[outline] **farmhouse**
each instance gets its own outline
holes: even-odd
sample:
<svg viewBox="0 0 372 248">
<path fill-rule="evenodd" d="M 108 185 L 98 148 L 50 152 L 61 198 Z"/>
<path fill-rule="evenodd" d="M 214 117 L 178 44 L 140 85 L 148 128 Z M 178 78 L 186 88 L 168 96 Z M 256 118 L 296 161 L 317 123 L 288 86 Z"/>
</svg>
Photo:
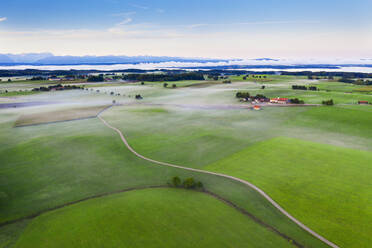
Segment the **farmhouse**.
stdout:
<svg viewBox="0 0 372 248">
<path fill-rule="evenodd" d="M 270 103 L 285 104 L 289 103 L 289 99 L 287 98 L 272 98 L 271 100 L 270 98 Z"/>
<path fill-rule="evenodd" d="M 358 101 L 358 104 L 369 104 L 369 102 L 367 101 Z"/>
</svg>

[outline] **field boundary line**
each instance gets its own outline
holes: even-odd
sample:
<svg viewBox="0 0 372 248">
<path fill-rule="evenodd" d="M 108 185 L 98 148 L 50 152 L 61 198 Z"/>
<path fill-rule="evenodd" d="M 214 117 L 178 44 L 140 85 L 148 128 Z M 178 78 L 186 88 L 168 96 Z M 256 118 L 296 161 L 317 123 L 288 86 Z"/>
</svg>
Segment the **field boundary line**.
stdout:
<svg viewBox="0 0 372 248">
<path fill-rule="evenodd" d="M 249 187 L 257 192 L 267 200 L 278 210 L 296 224 L 304 230 L 310 234 L 323 242 L 333 248 L 339 248 L 337 245 L 312 230 L 304 224 L 291 215 L 262 190 L 253 184 L 249 182 L 242 179 L 231 176 L 225 174 L 212 172 L 193 168 L 186 167 L 165 162 L 158 161 L 144 156 L 140 154 L 132 148 L 126 139 L 121 131 L 117 128 L 111 125 L 98 114 L 98 117 L 103 123 L 105 125 L 118 133 L 123 143 L 124 143 L 128 150 L 138 157 L 147 161 L 166 166 L 187 170 L 207 174 L 227 178 L 241 183 Z"/>
</svg>

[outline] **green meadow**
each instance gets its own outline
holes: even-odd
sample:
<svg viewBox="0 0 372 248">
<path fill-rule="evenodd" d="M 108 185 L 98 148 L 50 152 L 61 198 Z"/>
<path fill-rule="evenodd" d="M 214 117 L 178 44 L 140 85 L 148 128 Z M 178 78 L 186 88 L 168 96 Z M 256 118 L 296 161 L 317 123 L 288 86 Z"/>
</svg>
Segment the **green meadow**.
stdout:
<svg viewBox="0 0 372 248">
<path fill-rule="evenodd" d="M 203 193 L 178 189 L 145 189 L 118 194 L 88 201 L 47 213 L 36 218 L 28 226 L 14 247 L 142 247 L 269 247 L 293 247 L 289 242 L 254 222 L 230 206 L 210 196 Z"/>
<path fill-rule="evenodd" d="M 98 118 L 46 124 L 45 119 L 69 120 L 66 116 L 92 116 L 103 106 L 114 102 L 118 104 L 100 115 L 110 124 L 120 129 L 136 151 L 152 159 L 200 169 L 219 172 L 244 179 L 261 188 L 291 214 L 324 237 L 342 247 L 367 247 L 371 240 L 372 221 L 371 208 L 372 114 L 371 106 L 360 106 L 355 104 L 359 99 L 371 101 L 372 97 L 368 92 L 357 91 L 323 80 L 308 80 L 303 77 L 268 75 L 265 83 L 249 78 L 243 81 L 241 76 L 231 77 L 232 84 L 224 84 L 219 81 L 192 81 L 168 82 L 168 88 L 163 87 L 163 82 L 148 82 L 131 84 L 107 83 L 90 84 L 88 90 L 53 92 L 0 98 L 0 102 L 50 101 L 47 105 L 22 108 L 0 109 L 0 226 L 0 247 L 174 247 L 174 243 L 182 247 L 213 247 L 243 247 L 284 247 L 294 245 L 258 224 L 232 207 L 206 194 L 178 189 L 158 189 L 131 191 L 84 201 L 84 199 L 109 194 L 128 189 L 152 186 L 165 186 L 174 175 L 183 178 L 192 177 L 202 182 L 205 188 L 243 209 L 262 221 L 306 247 L 327 247 L 323 243 L 304 231 L 283 215 L 257 193 L 243 184 L 220 177 L 162 166 L 138 158 L 124 146 L 118 134 L 104 125 Z M 252 94 L 263 94 L 269 97 L 296 97 L 317 105 L 323 100 L 334 99 L 336 106 L 280 107 L 264 107 L 260 112 L 244 108 L 248 103 L 239 102 L 235 97 L 237 91 L 247 91 Z M 29 115 L 32 121 L 41 125 L 14 128 L 14 123 Z M 8 83 L 1 84 L 2 90 L 12 87 L 16 91 L 36 86 L 23 82 L 12 85 Z M 290 89 L 294 85 L 317 85 L 319 91 L 300 91 Z M 32 215 L 40 216 L 22 221 L 22 218 Z M 143 95 L 143 100 L 134 100 L 137 94 Z M 66 207 L 61 206 L 83 200 Z M 4 224 L 16 220 L 14 224 Z"/>
</svg>

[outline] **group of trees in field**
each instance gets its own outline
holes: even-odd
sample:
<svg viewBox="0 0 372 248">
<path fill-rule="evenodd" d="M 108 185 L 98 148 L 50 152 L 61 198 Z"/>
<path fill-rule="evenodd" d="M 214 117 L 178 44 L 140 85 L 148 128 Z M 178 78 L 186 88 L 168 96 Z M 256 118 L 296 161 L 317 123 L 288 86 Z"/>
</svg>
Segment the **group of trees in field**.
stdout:
<svg viewBox="0 0 372 248">
<path fill-rule="evenodd" d="M 127 74 L 123 76 L 124 81 L 125 80 L 136 81 L 148 81 L 152 82 L 161 81 L 172 81 L 193 80 L 204 80 L 204 75 L 201 73 L 193 72 L 189 72 L 191 73 L 187 73 L 167 74 Z"/>
<path fill-rule="evenodd" d="M 325 105 L 330 106 L 334 105 L 333 99 L 329 99 L 331 100 L 326 100 L 322 101 L 322 104 Z"/>
<path fill-rule="evenodd" d="M 166 88 L 168 87 L 168 83 L 163 83 L 163 87 Z M 172 84 L 172 88 L 176 88 L 178 86 L 176 84 Z"/>
<path fill-rule="evenodd" d="M 231 80 L 225 80 L 224 79 L 223 84 L 231 84 Z"/>
<path fill-rule="evenodd" d="M 317 77 L 332 79 L 335 77 L 347 78 L 351 79 L 364 78 L 364 79 L 368 78 L 372 78 L 372 73 L 368 73 L 350 72 L 340 72 L 322 71 L 318 72 L 306 71 L 294 72 L 286 71 L 282 71 L 281 74 L 282 75 L 302 76 L 312 77 L 313 79 Z"/>
<path fill-rule="evenodd" d="M 104 80 L 104 76 L 101 74 L 97 76 L 91 75 L 88 77 L 87 82 L 103 82 Z"/>
<path fill-rule="evenodd" d="M 256 78 L 261 79 L 261 78 L 265 79 L 268 77 L 265 75 L 251 75 L 252 78 Z M 248 79 L 250 75 L 249 74 L 244 76 L 243 75 L 243 80 L 247 80 Z"/>
<path fill-rule="evenodd" d="M 236 94 L 236 98 L 249 98 L 250 97 L 250 93 L 248 92 L 237 92 Z"/>
<path fill-rule="evenodd" d="M 372 85 L 372 81 L 370 80 L 356 79 L 346 78 L 344 77 L 338 80 L 339 82 L 348 83 L 359 85 Z"/>
<path fill-rule="evenodd" d="M 304 104 L 304 101 L 302 100 L 297 99 L 299 98 L 292 98 L 294 99 L 289 99 L 289 102 L 292 104 Z"/>
<path fill-rule="evenodd" d="M 54 85 L 46 87 L 43 86 L 38 88 L 33 88 L 32 91 L 41 91 L 45 92 L 53 90 L 60 90 L 58 91 L 65 90 L 82 89 L 84 90 L 84 87 L 82 87 L 74 85 L 66 85 L 56 84 L 58 85 Z"/>
<path fill-rule="evenodd" d="M 236 98 L 241 98 L 253 101 L 256 100 L 258 100 L 262 102 L 269 102 L 270 100 L 269 98 L 264 95 L 260 94 L 256 94 L 254 97 L 253 95 L 251 96 L 249 92 L 237 92 L 236 94 Z"/>
<path fill-rule="evenodd" d="M 292 89 L 295 90 L 307 90 L 316 91 L 318 90 L 316 86 L 311 86 L 307 87 L 302 85 L 292 85 Z"/>
<path fill-rule="evenodd" d="M 188 189 L 202 189 L 203 187 L 203 186 L 202 182 L 198 181 L 191 177 L 192 178 L 187 178 L 182 181 L 178 176 L 176 176 L 172 178 L 170 185 L 174 187 L 182 187 Z"/>
</svg>

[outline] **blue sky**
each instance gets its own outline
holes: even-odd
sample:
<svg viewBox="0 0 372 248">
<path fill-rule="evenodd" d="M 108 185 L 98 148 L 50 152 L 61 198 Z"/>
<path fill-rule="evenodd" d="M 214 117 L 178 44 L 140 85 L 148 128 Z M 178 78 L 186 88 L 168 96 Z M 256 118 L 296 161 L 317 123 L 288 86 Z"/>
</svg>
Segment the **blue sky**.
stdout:
<svg viewBox="0 0 372 248">
<path fill-rule="evenodd" d="M 66 0 L 62 1 L 42 0 L 1 0 L 0 5 L 0 53 L 47 52 L 78 55 L 91 54 L 101 55 L 108 54 L 188 56 L 197 57 L 215 57 L 300 56 L 332 56 L 349 57 L 372 56 L 371 36 L 372 24 L 371 12 L 372 0 L 322 0 L 303 1 L 285 0 L 189 0 L 185 1 L 153 0 L 128 1 L 124 0 Z"/>
</svg>

